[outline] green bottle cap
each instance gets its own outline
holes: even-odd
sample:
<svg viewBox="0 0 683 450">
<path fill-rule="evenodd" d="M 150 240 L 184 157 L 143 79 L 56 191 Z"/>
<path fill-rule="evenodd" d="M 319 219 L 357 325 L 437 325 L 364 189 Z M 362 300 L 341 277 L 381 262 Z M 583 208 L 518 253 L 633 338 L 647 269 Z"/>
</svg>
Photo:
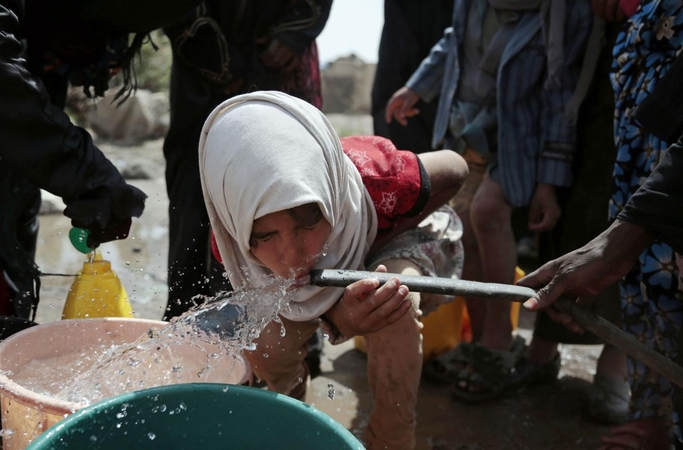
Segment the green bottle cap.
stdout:
<svg viewBox="0 0 683 450">
<path fill-rule="evenodd" d="M 93 251 L 94 249 L 89 247 L 87 243 L 90 232 L 89 230 L 80 228 L 72 228 L 69 233 L 69 237 L 70 241 L 74 247 L 76 249 L 83 254 L 87 254 Z"/>
</svg>

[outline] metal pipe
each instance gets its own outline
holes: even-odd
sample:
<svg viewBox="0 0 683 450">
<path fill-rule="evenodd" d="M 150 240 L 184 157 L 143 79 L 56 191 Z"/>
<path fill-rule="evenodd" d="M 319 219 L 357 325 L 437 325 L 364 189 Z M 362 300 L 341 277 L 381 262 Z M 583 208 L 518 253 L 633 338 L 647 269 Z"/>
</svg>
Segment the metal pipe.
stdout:
<svg viewBox="0 0 683 450">
<path fill-rule="evenodd" d="M 315 270 L 310 273 L 310 284 L 318 286 L 345 287 L 357 281 L 367 278 L 376 278 L 382 285 L 392 278 L 397 278 L 412 291 L 426 293 L 523 302 L 536 294 L 533 289 L 520 286 L 477 282 L 444 278 L 420 276 L 411 276 L 387 273 L 347 270 L 327 269 L 329 270 Z M 643 363 L 678 386 L 683 387 L 683 369 L 672 361 L 652 349 L 595 313 L 579 306 L 571 299 L 562 296 L 553 304 L 557 309 L 571 316 L 585 329 L 593 333 L 604 341 L 620 349 L 627 354 Z"/>
</svg>

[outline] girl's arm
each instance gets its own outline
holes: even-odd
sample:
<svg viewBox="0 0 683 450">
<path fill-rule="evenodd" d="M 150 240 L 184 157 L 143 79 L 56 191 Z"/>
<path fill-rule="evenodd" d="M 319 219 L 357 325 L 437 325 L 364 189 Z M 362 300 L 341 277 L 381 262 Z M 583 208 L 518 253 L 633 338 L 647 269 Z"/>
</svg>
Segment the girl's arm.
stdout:
<svg viewBox="0 0 683 450">
<path fill-rule="evenodd" d="M 427 216 L 449 201 L 459 190 L 469 173 L 467 164 L 463 158 L 455 152 L 450 150 L 441 150 L 417 155 L 428 174 L 431 185 L 430 197 L 423 211 L 415 217 L 406 217 L 390 232 L 378 238 L 372 245 L 370 254 L 382 248 L 385 244 L 398 235 L 417 226 Z"/>
</svg>

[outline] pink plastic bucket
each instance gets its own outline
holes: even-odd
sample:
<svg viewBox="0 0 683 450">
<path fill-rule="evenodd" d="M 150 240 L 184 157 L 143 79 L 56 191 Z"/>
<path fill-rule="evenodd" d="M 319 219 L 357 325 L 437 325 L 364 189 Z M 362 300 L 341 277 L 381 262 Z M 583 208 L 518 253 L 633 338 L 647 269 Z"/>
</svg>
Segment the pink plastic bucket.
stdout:
<svg viewBox="0 0 683 450">
<path fill-rule="evenodd" d="M 21 331 L 0 343 L 0 386 L 0 401 L 2 409 L 3 450 L 23 449 L 38 436 L 53 425 L 86 405 L 64 401 L 32 391 L 16 383 L 3 373 L 17 373 L 30 363 L 76 352 L 87 354 L 89 350 L 95 353 L 95 347 L 108 346 L 133 342 L 150 329 L 160 329 L 168 323 L 162 321 L 116 318 L 66 320 L 44 324 Z M 251 379 L 251 370 L 246 360 L 229 355 L 220 357 L 231 360 L 224 363 L 230 370 L 215 370 L 203 381 L 207 382 L 231 384 L 243 384 Z M 193 347 L 188 345 L 181 350 L 184 352 L 193 352 Z"/>
</svg>

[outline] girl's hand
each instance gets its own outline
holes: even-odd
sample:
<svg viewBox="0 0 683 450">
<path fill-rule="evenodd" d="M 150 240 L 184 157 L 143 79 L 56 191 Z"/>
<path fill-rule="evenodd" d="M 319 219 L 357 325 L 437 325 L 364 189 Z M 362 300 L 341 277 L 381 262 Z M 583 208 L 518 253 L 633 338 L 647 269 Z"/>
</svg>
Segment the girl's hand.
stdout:
<svg viewBox="0 0 683 450">
<path fill-rule="evenodd" d="M 413 303 L 405 298 L 409 292 L 408 288 L 400 283 L 397 278 L 392 278 L 380 288 L 378 279 L 367 278 L 356 282 L 346 287 L 343 297 L 326 313 L 327 318 L 335 325 L 341 334 L 347 337 L 360 336 L 376 332 L 397 321 L 407 313 Z M 387 268 L 381 264 L 376 271 L 385 273 Z"/>
<path fill-rule="evenodd" d="M 556 197 L 553 186 L 545 183 L 539 183 L 532 199 L 529 210 L 529 217 L 528 224 L 529 230 L 539 232 L 552 230 L 556 224 L 561 214 L 561 210 Z"/>
</svg>

